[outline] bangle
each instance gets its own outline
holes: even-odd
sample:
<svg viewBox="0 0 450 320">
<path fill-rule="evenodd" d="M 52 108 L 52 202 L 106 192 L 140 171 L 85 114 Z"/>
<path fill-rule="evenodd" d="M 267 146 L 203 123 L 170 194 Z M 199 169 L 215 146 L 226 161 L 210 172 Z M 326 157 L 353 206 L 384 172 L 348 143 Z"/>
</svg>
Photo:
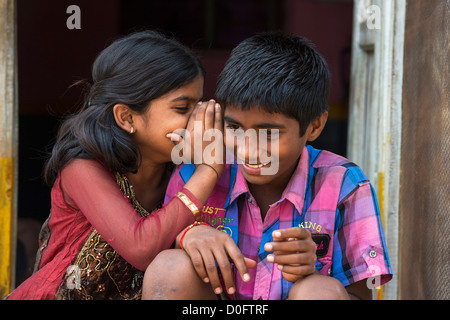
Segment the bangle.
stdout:
<svg viewBox="0 0 450 320">
<path fill-rule="evenodd" d="M 185 228 L 180 238 L 179 245 L 180 243 L 180 248 L 184 250 L 183 246 L 182 245 L 182 241 L 184 237 L 188 230 L 189 230 L 196 226 L 201 225 L 205 225 L 209 226 L 210 225 L 204 222 L 199 222 L 197 221 L 195 222 L 187 227 L 188 228 Z"/>
<path fill-rule="evenodd" d="M 212 166 L 206 163 L 201 163 L 200 165 L 199 163 L 199 167 L 201 165 L 205 165 L 209 167 L 213 170 L 214 170 L 214 171 L 216 174 L 218 179 L 219 179 L 219 175 L 216 169 Z"/>
<path fill-rule="evenodd" d="M 186 206 L 192 213 L 193 214 L 196 221 L 198 221 L 201 217 L 200 212 L 196 205 L 182 192 L 178 192 L 176 195 Z"/>
</svg>

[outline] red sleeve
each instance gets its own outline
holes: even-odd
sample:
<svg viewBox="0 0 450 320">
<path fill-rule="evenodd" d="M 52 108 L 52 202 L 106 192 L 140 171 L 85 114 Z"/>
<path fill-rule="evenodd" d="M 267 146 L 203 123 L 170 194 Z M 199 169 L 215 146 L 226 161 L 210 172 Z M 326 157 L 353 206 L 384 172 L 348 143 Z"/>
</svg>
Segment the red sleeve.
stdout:
<svg viewBox="0 0 450 320">
<path fill-rule="evenodd" d="M 159 252 L 170 247 L 178 234 L 186 227 L 194 222 L 194 216 L 178 197 L 174 197 L 161 209 L 154 212 L 148 217 L 141 217 L 132 206 L 129 201 L 123 194 L 118 186 L 112 173 L 100 163 L 94 160 L 74 159 L 61 172 L 61 185 L 67 202 L 71 203 L 79 209 L 98 232 L 122 257 L 139 270 L 145 270 L 149 264 Z M 198 204 L 199 200 L 190 198 L 194 203 Z"/>
</svg>

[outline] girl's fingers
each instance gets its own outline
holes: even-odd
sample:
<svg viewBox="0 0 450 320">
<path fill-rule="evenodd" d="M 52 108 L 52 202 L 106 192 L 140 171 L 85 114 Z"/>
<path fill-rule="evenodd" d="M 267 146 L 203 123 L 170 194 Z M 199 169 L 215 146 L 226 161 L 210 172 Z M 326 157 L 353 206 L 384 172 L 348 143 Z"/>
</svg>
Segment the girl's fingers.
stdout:
<svg viewBox="0 0 450 320">
<path fill-rule="evenodd" d="M 218 274 L 217 269 L 215 258 L 212 252 L 208 250 L 205 250 L 207 251 L 201 253 L 202 255 L 205 268 L 206 268 L 207 276 L 213 289 L 216 294 L 220 294 L 222 292 L 222 288 Z"/>
<path fill-rule="evenodd" d="M 222 112 L 221 107 L 217 102 L 215 105 L 215 115 L 214 128 L 223 132 L 223 127 Z"/>
<path fill-rule="evenodd" d="M 190 132 L 193 132 L 194 128 L 194 122 L 197 116 L 198 111 L 200 107 L 202 104 L 202 102 L 199 102 L 194 108 L 194 109 L 190 115 L 187 123 L 186 130 Z"/>
<path fill-rule="evenodd" d="M 226 249 L 229 257 L 231 261 L 235 264 L 236 268 L 244 282 L 248 282 L 250 280 L 250 276 L 248 272 L 248 267 L 256 267 L 256 262 L 248 258 L 244 257 L 244 256 L 240 250 L 236 245 L 232 239 L 230 237 L 230 241 L 226 244 Z"/>
<path fill-rule="evenodd" d="M 204 263 L 201 255 L 199 251 L 195 250 L 191 251 L 193 252 L 189 252 L 189 255 L 191 259 L 193 265 L 198 275 L 205 283 L 209 283 L 209 278 L 204 266 Z"/>
<path fill-rule="evenodd" d="M 215 258 L 217 262 L 217 264 L 221 272 L 222 278 L 226 289 L 229 294 L 234 294 L 235 290 L 234 277 L 232 269 L 231 264 L 226 253 L 222 250 L 214 252 L 214 254 Z M 216 287 L 212 287 L 214 288 L 216 294 Z"/>
<path fill-rule="evenodd" d="M 210 100 L 209 102 L 208 100 L 207 106 L 205 110 L 204 121 L 204 128 L 205 130 L 212 129 L 214 128 L 215 114 L 215 104 L 216 104 L 214 100 Z"/>
</svg>

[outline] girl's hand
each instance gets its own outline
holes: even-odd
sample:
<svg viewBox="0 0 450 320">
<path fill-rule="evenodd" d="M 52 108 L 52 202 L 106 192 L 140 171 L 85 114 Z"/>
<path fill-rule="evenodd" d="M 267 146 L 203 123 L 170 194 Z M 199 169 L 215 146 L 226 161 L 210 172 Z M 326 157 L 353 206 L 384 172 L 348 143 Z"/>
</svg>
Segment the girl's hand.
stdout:
<svg viewBox="0 0 450 320">
<path fill-rule="evenodd" d="M 219 177 L 223 171 L 225 166 L 225 156 L 223 138 L 223 127 L 222 114 L 220 105 L 213 100 L 205 102 L 199 102 L 191 114 L 185 130 L 181 129 L 168 134 L 167 137 L 177 144 L 182 143 L 184 144 L 182 148 L 183 152 L 190 152 L 190 156 L 186 155 L 187 160 L 197 165 L 206 164 L 213 168 Z"/>
<path fill-rule="evenodd" d="M 304 228 L 296 227 L 277 230 L 272 233 L 274 242 L 266 243 L 264 250 L 274 252 L 266 257 L 268 262 L 279 264 L 277 267 L 282 272 L 283 278 L 290 282 L 294 282 L 308 275 L 312 274 L 315 270 L 315 263 L 317 259 L 316 254 L 316 245 L 311 236 L 310 232 Z"/>
<path fill-rule="evenodd" d="M 217 270 L 219 267 L 228 294 L 233 294 L 236 292 L 233 273 L 230 260 L 234 263 L 243 281 L 247 282 L 251 279 L 247 269 L 256 267 L 256 262 L 243 256 L 240 250 L 229 235 L 212 227 L 203 225 L 195 226 L 185 234 L 182 245 L 187 254 L 191 257 L 192 262 L 195 269 L 200 278 L 205 282 L 211 284 L 212 288 L 216 294 L 222 293 L 222 287 Z"/>
</svg>

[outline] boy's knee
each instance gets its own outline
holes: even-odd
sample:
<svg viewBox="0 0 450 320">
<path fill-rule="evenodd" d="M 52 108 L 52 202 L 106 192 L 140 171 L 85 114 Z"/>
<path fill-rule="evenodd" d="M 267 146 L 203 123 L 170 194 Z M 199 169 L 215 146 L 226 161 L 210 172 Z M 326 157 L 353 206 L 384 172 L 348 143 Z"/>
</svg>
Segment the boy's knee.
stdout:
<svg viewBox="0 0 450 320">
<path fill-rule="evenodd" d="M 146 269 L 143 282 L 143 286 L 142 299 L 164 299 L 170 295 L 175 294 L 186 285 L 186 282 L 193 276 L 195 276 L 191 261 L 188 255 L 182 250 L 175 249 L 171 250 L 166 250 L 159 253 Z"/>
<path fill-rule="evenodd" d="M 291 300 L 346 300 L 350 299 L 348 294 L 341 282 L 334 278 L 325 276 L 318 274 L 313 274 L 297 281 L 291 288 L 288 299 Z"/>
</svg>

